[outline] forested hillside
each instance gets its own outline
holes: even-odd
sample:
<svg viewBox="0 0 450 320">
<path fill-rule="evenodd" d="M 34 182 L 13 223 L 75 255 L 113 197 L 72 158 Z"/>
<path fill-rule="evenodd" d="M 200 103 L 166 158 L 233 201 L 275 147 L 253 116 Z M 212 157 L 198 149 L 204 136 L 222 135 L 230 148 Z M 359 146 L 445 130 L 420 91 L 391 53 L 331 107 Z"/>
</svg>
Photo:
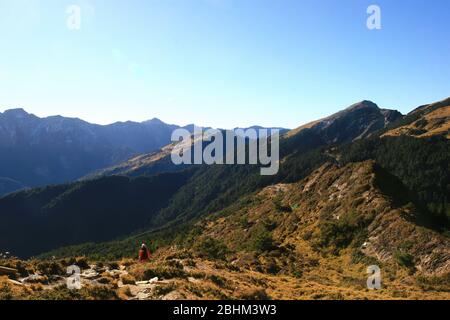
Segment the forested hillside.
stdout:
<svg viewBox="0 0 450 320">
<path fill-rule="evenodd" d="M 403 187 L 392 194 L 393 200 L 402 202 L 404 198 L 411 199 L 418 210 L 415 218 L 417 223 L 441 232 L 448 230 L 448 169 L 449 157 L 448 140 L 441 135 L 419 139 L 411 136 L 381 137 L 383 130 L 373 124 L 373 118 L 377 111 L 380 117 L 385 118 L 386 112 L 365 102 L 354 106 L 310 127 L 282 136 L 280 148 L 281 161 L 279 174 L 272 176 L 259 176 L 259 166 L 243 165 L 204 165 L 188 167 L 172 173 L 158 174 L 158 169 L 165 170 L 171 155 L 156 156 L 155 161 L 142 161 L 128 169 L 127 175 L 133 178 L 118 176 L 106 176 L 73 184 L 36 189 L 11 195 L 0 200 L 0 212 L 11 221 L 9 227 L 5 227 L 4 248 L 17 251 L 18 255 L 37 254 L 46 250 L 55 249 L 63 245 L 110 240 L 120 236 L 125 237 L 131 233 L 151 235 L 156 231 L 164 233 L 163 239 L 176 237 L 177 232 L 205 216 L 222 210 L 269 185 L 296 182 L 306 177 L 327 161 L 344 167 L 347 163 L 373 160 L 389 174 L 385 177 L 380 176 L 380 186 L 396 189 L 395 178 Z M 35 244 L 32 250 L 18 244 L 23 238 L 40 231 L 35 230 L 45 230 L 44 245 Z M 118 255 L 131 249 L 114 250 Z"/>
</svg>

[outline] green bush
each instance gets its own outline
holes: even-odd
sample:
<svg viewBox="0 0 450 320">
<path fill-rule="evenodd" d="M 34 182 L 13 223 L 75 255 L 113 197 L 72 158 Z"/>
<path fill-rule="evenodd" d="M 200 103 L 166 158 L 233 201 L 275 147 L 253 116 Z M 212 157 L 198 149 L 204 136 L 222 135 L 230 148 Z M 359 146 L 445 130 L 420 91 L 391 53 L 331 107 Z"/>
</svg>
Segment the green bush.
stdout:
<svg viewBox="0 0 450 320">
<path fill-rule="evenodd" d="M 275 246 L 274 239 L 273 241 L 272 235 L 267 229 L 265 226 L 259 226 L 254 230 L 250 240 L 249 246 L 250 250 L 260 252 L 268 251 L 272 250 Z"/>
<path fill-rule="evenodd" d="M 217 259 L 226 260 L 226 256 L 229 252 L 228 247 L 222 242 L 218 240 L 209 237 L 197 242 L 194 246 L 194 251 L 201 257 L 213 259 Z"/>
<path fill-rule="evenodd" d="M 278 225 L 277 222 L 269 218 L 267 218 L 263 220 L 262 223 L 264 227 L 265 228 L 269 231 L 273 231 Z"/>
<path fill-rule="evenodd" d="M 405 267 L 410 269 L 414 267 L 415 266 L 412 255 L 409 254 L 401 251 L 396 251 L 394 254 L 394 258 L 400 266 Z"/>
<path fill-rule="evenodd" d="M 183 269 L 184 267 L 182 263 L 176 260 L 169 260 L 166 262 L 168 266 L 178 269 Z"/>
<path fill-rule="evenodd" d="M 45 290 L 33 293 L 27 296 L 26 299 L 35 300 L 115 300 L 119 298 L 114 290 L 103 285 L 91 286 L 84 287 L 80 290 L 69 290 L 66 285 L 61 285 L 49 290 Z"/>
<path fill-rule="evenodd" d="M 83 293 L 89 298 L 87 299 L 102 300 L 114 300 L 118 299 L 117 293 L 113 290 L 105 286 L 91 286 L 93 287 L 88 287 L 81 289 L 86 291 Z"/>
<path fill-rule="evenodd" d="M 13 295 L 11 290 L 9 286 L 5 283 L 0 287 L 0 300 L 11 300 L 13 299 Z"/>
<path fill-rule="evenodd" d="M 334 246 L 338 250 L 346 247 L 354 241 L 360 242 L 364 238 L 365 228 L 371 220 L 371 218 L 355 211 L 351 211 L 339 217 L 341 219 L 326 220 L 321 223 L 319 227 L 320 231 L 318 242 L 319 247 L 325 247 Z"/>
<path fill-rule="evenodd" d="M 267 294 L 265 290 L 261 288 L 256 288 L 258 289 L 249 289 L 245 291 L 239 295 L 239 299 L 246 300 L 270 300 L 270 296 Z"/>
<path fill-rule="evenodd" d="M 247 228 L 251 227 L 252 224 L 250 223 L 246 217 L 241 217 L 239 220 L 239 224 L 243 229 L 247 229 Z"/>
<path fill-rule="evenodd" d="M 155 295 L 159 296 L 163 296 L 166 295 L 171 292 L 175 290 L 176 288 L 175 284 L 171 283 L 163 286 L 159 286 L 154 289 Z"/>
<path fill-rule="evenodd" d="M 41 274 L 46 275 L 65 275 L 66 271 L 60 263 L 54 262 L 43 261 L 39 263 L 38 262 L 37 269 Z"/>
<path fill-rule="evenodd" d="M 277 196 L 272 200 L 275 209 L 280 212 L 285 212 L 287 213 L 292 212 L 292 208 L 289 206 L 283 205 L 282 201 L 281 196 Z"/>
<path fill-rule="evenodd" d="M 212 275 L 208 277 L 213 283 L 222 288 L 226 287 L 227 283 L 227 280 L 224 278 L 216 275 Z"/>
</svg>

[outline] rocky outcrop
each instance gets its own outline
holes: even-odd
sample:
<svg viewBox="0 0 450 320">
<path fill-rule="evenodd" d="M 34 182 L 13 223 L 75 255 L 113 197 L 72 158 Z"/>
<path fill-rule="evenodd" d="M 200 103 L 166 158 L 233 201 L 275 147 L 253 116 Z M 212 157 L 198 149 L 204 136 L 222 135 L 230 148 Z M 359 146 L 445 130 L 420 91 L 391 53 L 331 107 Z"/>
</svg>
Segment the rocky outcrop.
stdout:
<svg viewBox="0 0 450 320">
<path fill-rule="evenodd" d="M 308 130 L 321 136 L 324 141 L 328 144 L 334 144 L 348 142 L 370 136 L 375 132 L 402 118 L 402 114 L 395 110 L 381 109 L 374 103 L 370 101 L 361 101 L 339 112 L 328 117 L 297 128 L 287 133 L 288 138 L 294 136 L 304 130 Z"/>
</svg>

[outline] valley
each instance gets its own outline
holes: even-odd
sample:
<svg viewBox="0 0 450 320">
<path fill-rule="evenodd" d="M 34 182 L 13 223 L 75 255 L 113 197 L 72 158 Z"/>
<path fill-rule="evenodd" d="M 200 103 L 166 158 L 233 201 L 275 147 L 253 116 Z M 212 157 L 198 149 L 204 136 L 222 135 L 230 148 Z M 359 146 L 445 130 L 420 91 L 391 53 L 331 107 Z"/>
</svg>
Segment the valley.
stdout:
<svg viewBox="0 0 450 320">
<path fill-rule="evenodd" d="M 115 166 L 103 169 L 77 182 L 22 191 L 0 198 L 0 216 L 9 223 L 1 225 L 0 251 L 10 251 L 14 257 L 0 259 L 0 266 L 15 269 L 12 275 L 0 277 L 0 296 L 21 299 L 264 299 L 450 299 L 449 176 L 449 156 L 447 100 L 418 108 L 405 117 L 392 110 L 379 109 L 373 102 L 363 101 L 333 115 L 282 135 L 280 142 L 280 171 L 275 176 L 261 176 L 257 167 L 249 165 L 188 165 L 178 168 L 170 162 L 171 145 L 149 154 L 136 157 Z M 66 268 L 74 263 L 81 268 L 82 290 L 68 290 L 65 285 Z M 374 265 L 381 269 L 381 289 L 375 290 L 367 288 L 367 268 Z M 137 262 L 137 250 L 142 243 L 150 244 L 152 254 L 149 262 Z M 430 124 L 420 126 L 420 135 L 412 128 L 425 121 Z M 35 244 L 23 240 L 39 239 Z"/>
</svg>

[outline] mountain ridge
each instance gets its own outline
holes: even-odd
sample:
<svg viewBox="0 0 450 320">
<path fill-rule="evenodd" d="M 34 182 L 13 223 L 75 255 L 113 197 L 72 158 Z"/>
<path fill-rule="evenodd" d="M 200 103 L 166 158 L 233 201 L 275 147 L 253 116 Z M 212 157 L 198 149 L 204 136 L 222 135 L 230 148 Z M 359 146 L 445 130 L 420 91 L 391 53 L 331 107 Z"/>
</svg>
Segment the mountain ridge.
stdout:
<svg viewBox="0 0 450 320">
<path fill-rule="evenodd" d="M 375 131 L 382 128 L 390 123 L 393 123 L 404 116 L 396 110 L 384 109 L 379 108 L 376 104 L 368 100 L 363 100 L 352 105 L 324 118 L 310 122 L 288 132 L 287 135 L 289 137 L 293 136 L 305 129 L 318 130 L 322 130 L 332 126 L 342 118 L 353 114 L 357 115 L 366 113 L 367 118 L 372 122 L 370 126 L 374 127 L 371 130 Z M 362 133 L 362 135 L 357 137 L 356 139 L 364 137 L 366 133 Z"/>
<path fill-rule="evenodd" d="M 391 136 L 408 135 L 418 137 L 425 137 L 439 135 L 445 136 L 450 140 L 450 97 L 440 101 L 422 106 L 419 107 L 410 112 L 402 121 L 402 125 L 387 131 L 384 135 L 387 136 Z"/>
<path fill-rule="evenodd" d="M 363 108 L 362 113 L 359 109 L 342 113 L 337 117 L 338 121 L 324 127 L 308 129 L 293 137 L 283 136 L 280 142 L 283 162 L 279 176 L 261 179 L 256 169 L 251 166 L 196 166 L 172 173 L 175 180 L 187 174 L 190 176 L 171 197 L 166 207 L 155 211 L 149 216 L 148 223 L 154 227 L 161 226 L 168 222 L 175 224 L 179 222 L 188 221 L 226 205 L 246 193 L 252 192 L 261 186 L 286 179 L 294 181 L 308 175 L 311 169 L 329 157 L 321 154 L 320 148 L 341 143 L 350 142 L 363 134 L 367 136 L 375 131 L 379 125 L 384 124 L 384 116 L 380 110 L 372 108 L 366 114 L 367 108 Z M 113 175 L 88 181 L 69 184 L 69 188 L 80 191 L 93 197 L 97 191 L 99 195 L 104 193 L 103 186 L 107 185 L 106 181 L 120 181 Z M 38 200 L 44 189 L 18 193 L 0 199 L 0 208 L 7 211 L 15 208 L 16 199 L 30 194 Z M 52 197 L 41 205 L 33 207 L 20 209 L 17 213 L 17 217 L 38 216 L 47 210 L 47 203 L 52 203 Z M 92 206 L 90 214 L 95 216 L 101 212 L 112 210 L 105 201 L 101 206 Z M 66 210 L 76 210 L 75 205 L 59 201 L 62 215 Z M 163 166 L 148 173 L 149 178 L 164 172 L 168 169 Z M 158 166 L 163 161 L 168 161 L 167 154 L 161 159 L 155 159 Z M 130 211 L 140 215 L 133 204 L 129 203 Z M 88 192 L 82 190 L 84 185 L 92 186 L 92 191 Z M 199 194 L 192 200 L 192 187 Z M 49 238 L 48 248 L 51 248 L 51 232 Z M 141 170 L 134 177 L 145 174 Z M 75 243 L 84 242 L 80 237 Z M 84 208 L 79 212 L 85 212 L 89 208 Z M 80 199 L 79 204 L 87 202 Z M 372 125 L 375 119 L 377 126 Z M 142 189 L 136 192 L 146 192 Z M 307 164 L 305 168 L 299 167 Z M 299 168 L 301 172 L 296 173 Z"/>
<path fill-rule="evenodd" d="M 166 124 L 160 120 L 152 119 L 141 123 L 133 122 L 118 122 L 108 125 L 93 124 L 77 118 L 69 118 L 58 115 L 40 118 L 20 108 L 6 110 L 0 114 L 0 152 L 3 156 L 0 160 L 0 176 L 17 181 L 23 186 L 34 187 L 49 184 L 62 183 L 77 179 L 95 170 L 118 163 L 138 154 L 154 151 L 164 146 L 170 142 L 170 134 L 179 126 Z M 3 184 L 1 195 L 18 190 L 19 184 Z"/>
<path fill-rule="evenodd" d="M 333 124 L 329 121 L 344 119 L 350 114 L 356 111 L 356 117 L 358 117 L 358 113 L 363 112 L 368 109 L 376 110 L 376 116 L 375 123 L 368 125 L 366 129 L 358 131 L 358 128 L 352 129 L 353 133 L 358 132 L 351 140 L 362 138 L 369 135 L 377 130 L 390 124 L 403 117 L 398 111 L 385 109 L 380 109 L 375 103 L 368 101 L 363 101 L 354 104 L 325 118 L 313 122 L 313 125 L 304 125 L 296 129 L 290 130 L 277 127 L 266 128 L 258 126 L 253 126 L 245 128 L 236 127 L 232 130 L 241 129 L 276 129 L 280 130 L 281 139 L 289 139 L 301 132 L 304 129 L 310 129 L 308 134 L 316 135 L 321 135 L 321 130 L 326 130 Z M 170 165 L 170 153 L 175 144 L 170 144 L 158 151 L 148 154 L 144 154 L 111 167 L 102 169 L 88 176 L 88 178 L 104 175 L 109 175 L 122 174 L 134 176 L 141 174 L 151 174 L 163 167 L 167 170 L 171 170 L 175 171 L 184 168 L 183 166 L 175 167 Z M 340 143 L 344 142 L 348 142 L 344 136 L 339 142 L 337 138 L 335 141 L 320 141 L 320 143 L 326 144 L 334 142 Z M 335 129 L 331 134 L 337 134 Z M 343 131 L 348 130 L 345 127 Z"/>
<path fill-rule="evenodd" d="M 139 229 L 150 235 L 155 230 L 176 228 L 223 209 L 245 196 L 270 185 L 296 182 L 306 177 L 326 162 L 334 162 L 340 165 L 373 159 L 398 177 L 419 202 L 421 223 L 435 228 L 437 223 L 442 223 L 441 227 L 447 228 L 448 220 L 445 215 L 448 210 L 448 200 L 446 196 L 445 172 L 447 164 L 446 141 L 438 138 L 417 139 L 409 136 L 395 137 L 380 137 L 377 128 L 385 121 L 382 111 L 374 108 L 367 114 L 364 109 L 339 114 L 337 122 L 314 128 L 306 128 L 293 136 L 283 135 L 280 144 L 280 172 L 275 176 L 261 177 L 256 166 L 235 165 L 187 166 L 176 172 L 170 172 L 167 167 L 170 148 L 163 152 L 150 154 L 150 158 L 155 157 L 148 166 L 147 158 L 133 160 L 125 169 L 130 168 L 126 178 L 120 170 L 91 180 L 19 192 L 0 199 L 0 214 L 4 217 L 8 216 L 12 223 L 17 220 L 19 224 L 33 217 L 43 217 L 42 223 L 53 225 L 47 210 L 54 210 L 56 202 L 61 216 L 57 219 L 64 225 L 66 212 L 80 212 L 96 217 L 109 212 L 111 221 L 105 220 L 105 228 L 118 237 L 133 231 L 131 227 L 125 231 L 121 225 L 114 224 L 114 215 L 121 216 L 123 211 L 128 213 L 128 219 L 140 221 Z M 171 177 L 178 187 L 166 199 L 165 205 L 142 212 L 148 204 L 144 196 L 142 205 L 136 206 L 136 198 L 122 199 L 118 195 L 111 199 L 106 194 L 133 186 L 135 193 L 145 195 L 150 189 L 149 197 L 165 197 L 158 188 L 164 176 Z M 17 250 L 20 241 L 30 232 L 34 232 L 33 225 L 24 224 L 20 232 L 12 232 L 7 225 L 0 227 L 1 234 L 10 234 L 2 240 L 4 249 L 11 251 Z M 55 249 L 62 244 L 57 233 L 49 231 L 41 246 L 47 250 Z M 106 238 L 93 239 L 84 235 L 63 244 L 76 244 L 94 240 L 105 242 Z M 17 254 L 33 255 L 43 251 L 37 250 L 25 252 L 21 246 Z M 61 197 L 53 192 L 62 188 L 70 191 Z M 416 171 L 426 162 L 430 168 L 426 171 Z M 84 228 L 91 230 L 91 220 L 86 219 Z M 129 182 L 144 179 L 148 184 Z M 79 195 L 79 199 L 74 203 L 71 199 Z M 23 206 L 23 199 L 31 205 Z M 100 197 L 103 201 L 97 201 L 95 197 Z M 109 202 L 118 203 L 112 207 Z M 145 164 L 140 167 L 140 160 Z M 134 163 L 138 164 L 137 168 L 133 167 Z M 377 126 L 373 125 L 374 118 Z M 341 124 L 340 129 L 335 126 Z"/>
</svg>

